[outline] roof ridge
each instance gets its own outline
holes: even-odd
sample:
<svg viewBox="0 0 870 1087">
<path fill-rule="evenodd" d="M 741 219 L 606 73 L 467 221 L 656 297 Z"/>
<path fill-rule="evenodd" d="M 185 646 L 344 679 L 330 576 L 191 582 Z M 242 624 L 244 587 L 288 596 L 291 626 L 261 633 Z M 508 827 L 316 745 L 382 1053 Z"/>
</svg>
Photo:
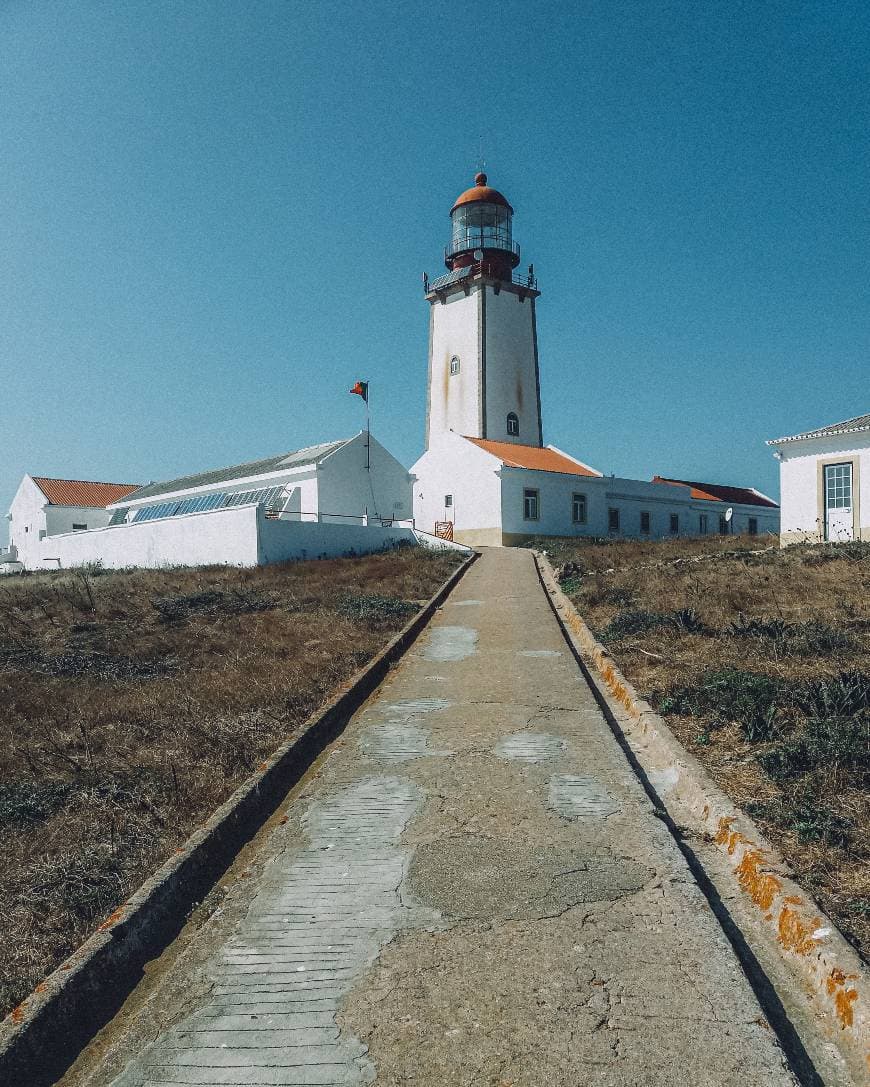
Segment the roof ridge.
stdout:
<svg viewBox="0 0 870 1087">
<path fill-rule="evenodd" d="M 284 468 L 299 468 L 299 464 L 289 465 L 284 462 L 318 450 L 331 453 L 352 441 L 357 435 L 313 444 L 271 455 L 233 464 L 228 464 L 218 468 L 195 471 L 168 479 L 150 481 L 142 485 L 128 497 L 137 500 L 192 489 L 227 483 L 244 478 L 248 475 L 254 476 L 279 472 Z M 301 463 L 307 463 L 320 458 L 315 456 Z"/>
<path fill-rule="evenodd" d="M 769 446 L 791 441 L 822 437 L 834 436 L 841 434 L 870 430 L 870 413 L 863 413 L 851 418 L 778 438 L 766 440 L 765 444 Z M 850 424 L 860 424 L 855 426 Z"/>
<path fill-rule="evenodd" d="M 750 485 L 741 485 L 678 479 L 673 477 L 667 477 L 657 474 L 652 477 L 652 482 L 686 487 L 695 493 L 690 496 L 696 500 L 701 499 L 718 502 L 734 502 L 738 504 L 753 505 L 766 505 L 779 508 L 779 503 L 762 492 Z M 760 502 L 745 502 L 745 496 L 753 496 L 761 500 Z M 744 500 L 735 495 L 735 491 L 743 494 Z M 730 494 L 716 494 L 716 490 Z"/>
<path fill-rule="evenodd" d="M 80 483 L 91 485 L 110 486 L 130 486 L 138 488 L 144 484 L 136 483 L 97 480 L 92 480 L 63 477 L 53 477 L 31 475 L 31 477 L 34 481 L 41 480 L 49 482 Z"/>
</svg>

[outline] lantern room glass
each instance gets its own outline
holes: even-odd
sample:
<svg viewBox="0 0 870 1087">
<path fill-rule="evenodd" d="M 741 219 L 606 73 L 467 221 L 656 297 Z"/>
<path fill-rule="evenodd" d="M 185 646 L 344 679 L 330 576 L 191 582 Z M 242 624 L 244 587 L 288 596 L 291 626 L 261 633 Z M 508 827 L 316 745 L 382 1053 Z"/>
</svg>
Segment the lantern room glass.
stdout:
<svg viewBox="0 0 870 1087">
<path fill-rule="evenodd" d="M 466 250 L 489 249 L 512 250 L 512 215 L 510 209 L 500 205 L 479 201 L 461 205 L 452 212 L 452 240 L 451 251 L 455 253 Z"/>
</svg>

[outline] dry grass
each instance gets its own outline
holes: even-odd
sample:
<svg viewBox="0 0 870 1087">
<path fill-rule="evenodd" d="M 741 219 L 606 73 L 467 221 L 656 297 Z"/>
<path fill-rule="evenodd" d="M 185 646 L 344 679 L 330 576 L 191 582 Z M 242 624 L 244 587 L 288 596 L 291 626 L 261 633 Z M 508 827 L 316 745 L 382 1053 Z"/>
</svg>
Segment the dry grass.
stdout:
<svg viewBox="0 0 870 1087">
<path fill-rule="evenodd" d="M 705 765 L 723 789 L 756 819 L 790 862 L 799 880 L 808 887 L 864 956 L 870 955 L 870 598 L 870 544 L 770 548 L 771 541 L 745 537 L 667 541 L 662 543 L 549 541 L 540 543 L 560 570 L 564 588 L 638 690 L 664 714 L 676 735 Z"/>
<path fill-rule="evenodd" d="M 0 1015 L 15 1005 L 199 825 L 261 761 L 400 629 L 456 565 L 455 555 L 406 548 L 391 554 L 243 570 L 220 568 L 31 576 L 0 586 L 0 864 Z"/>
</svg>

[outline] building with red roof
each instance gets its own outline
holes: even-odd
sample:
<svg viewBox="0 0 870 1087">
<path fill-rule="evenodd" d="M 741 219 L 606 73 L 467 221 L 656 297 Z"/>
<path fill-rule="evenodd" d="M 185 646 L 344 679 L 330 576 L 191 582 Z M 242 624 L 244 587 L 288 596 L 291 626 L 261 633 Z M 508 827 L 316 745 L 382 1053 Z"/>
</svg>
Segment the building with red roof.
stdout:
<svg viewBox="0 0 870 1087">
<path fill-rule="evenodd" d="M 11 563 L 23 564 L 27 568 L 36 568 L 41 562 L 42 542 L 46 537 L 68 532 L 84 531 L 108 525 L 112 514 L 106 507 L 137 490 L 138 484 L 112 483 L 25 475 L 14 497 L 7 514 L 9 525 L 9 548 L 0 557 L 0 562 L 8 568 Z"/>
</svg>

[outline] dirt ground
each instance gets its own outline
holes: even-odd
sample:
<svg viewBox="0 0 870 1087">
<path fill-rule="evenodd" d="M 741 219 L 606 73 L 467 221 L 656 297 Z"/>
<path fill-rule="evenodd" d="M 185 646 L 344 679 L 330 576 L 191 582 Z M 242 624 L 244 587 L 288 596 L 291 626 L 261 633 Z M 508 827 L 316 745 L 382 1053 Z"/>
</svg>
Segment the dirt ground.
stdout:
<svg viewBox="0 0 870 1087">
<path fill-rule="evenodd" d="M 870 633 L 870 544 L 808 545 L 781 550 L 771 538 L 720 537 L 656 542 L 550 540 L 538 542 L 558 569 L 563 588 L 635 686 L 667 720 L 676 735 L 707 768 L 720 786 L 758 822 L 787 858 L 800 882 L 811 891 L 865 958 L 870 954 Z"/>
<path fill-rule="evenodd" d="M 418 609 L 457 564 L 456 554 L 404 549 L 389 554 L 243 570 L 220 568 L 115 573 L 85 572 L 27 576 L 0 585 L 0 895 L 0 1015 L 4 1014 L 49 973 L 231 793 L 262 759 L 295 731 L 338 685 L 374 656 Z"/>
</svg>

